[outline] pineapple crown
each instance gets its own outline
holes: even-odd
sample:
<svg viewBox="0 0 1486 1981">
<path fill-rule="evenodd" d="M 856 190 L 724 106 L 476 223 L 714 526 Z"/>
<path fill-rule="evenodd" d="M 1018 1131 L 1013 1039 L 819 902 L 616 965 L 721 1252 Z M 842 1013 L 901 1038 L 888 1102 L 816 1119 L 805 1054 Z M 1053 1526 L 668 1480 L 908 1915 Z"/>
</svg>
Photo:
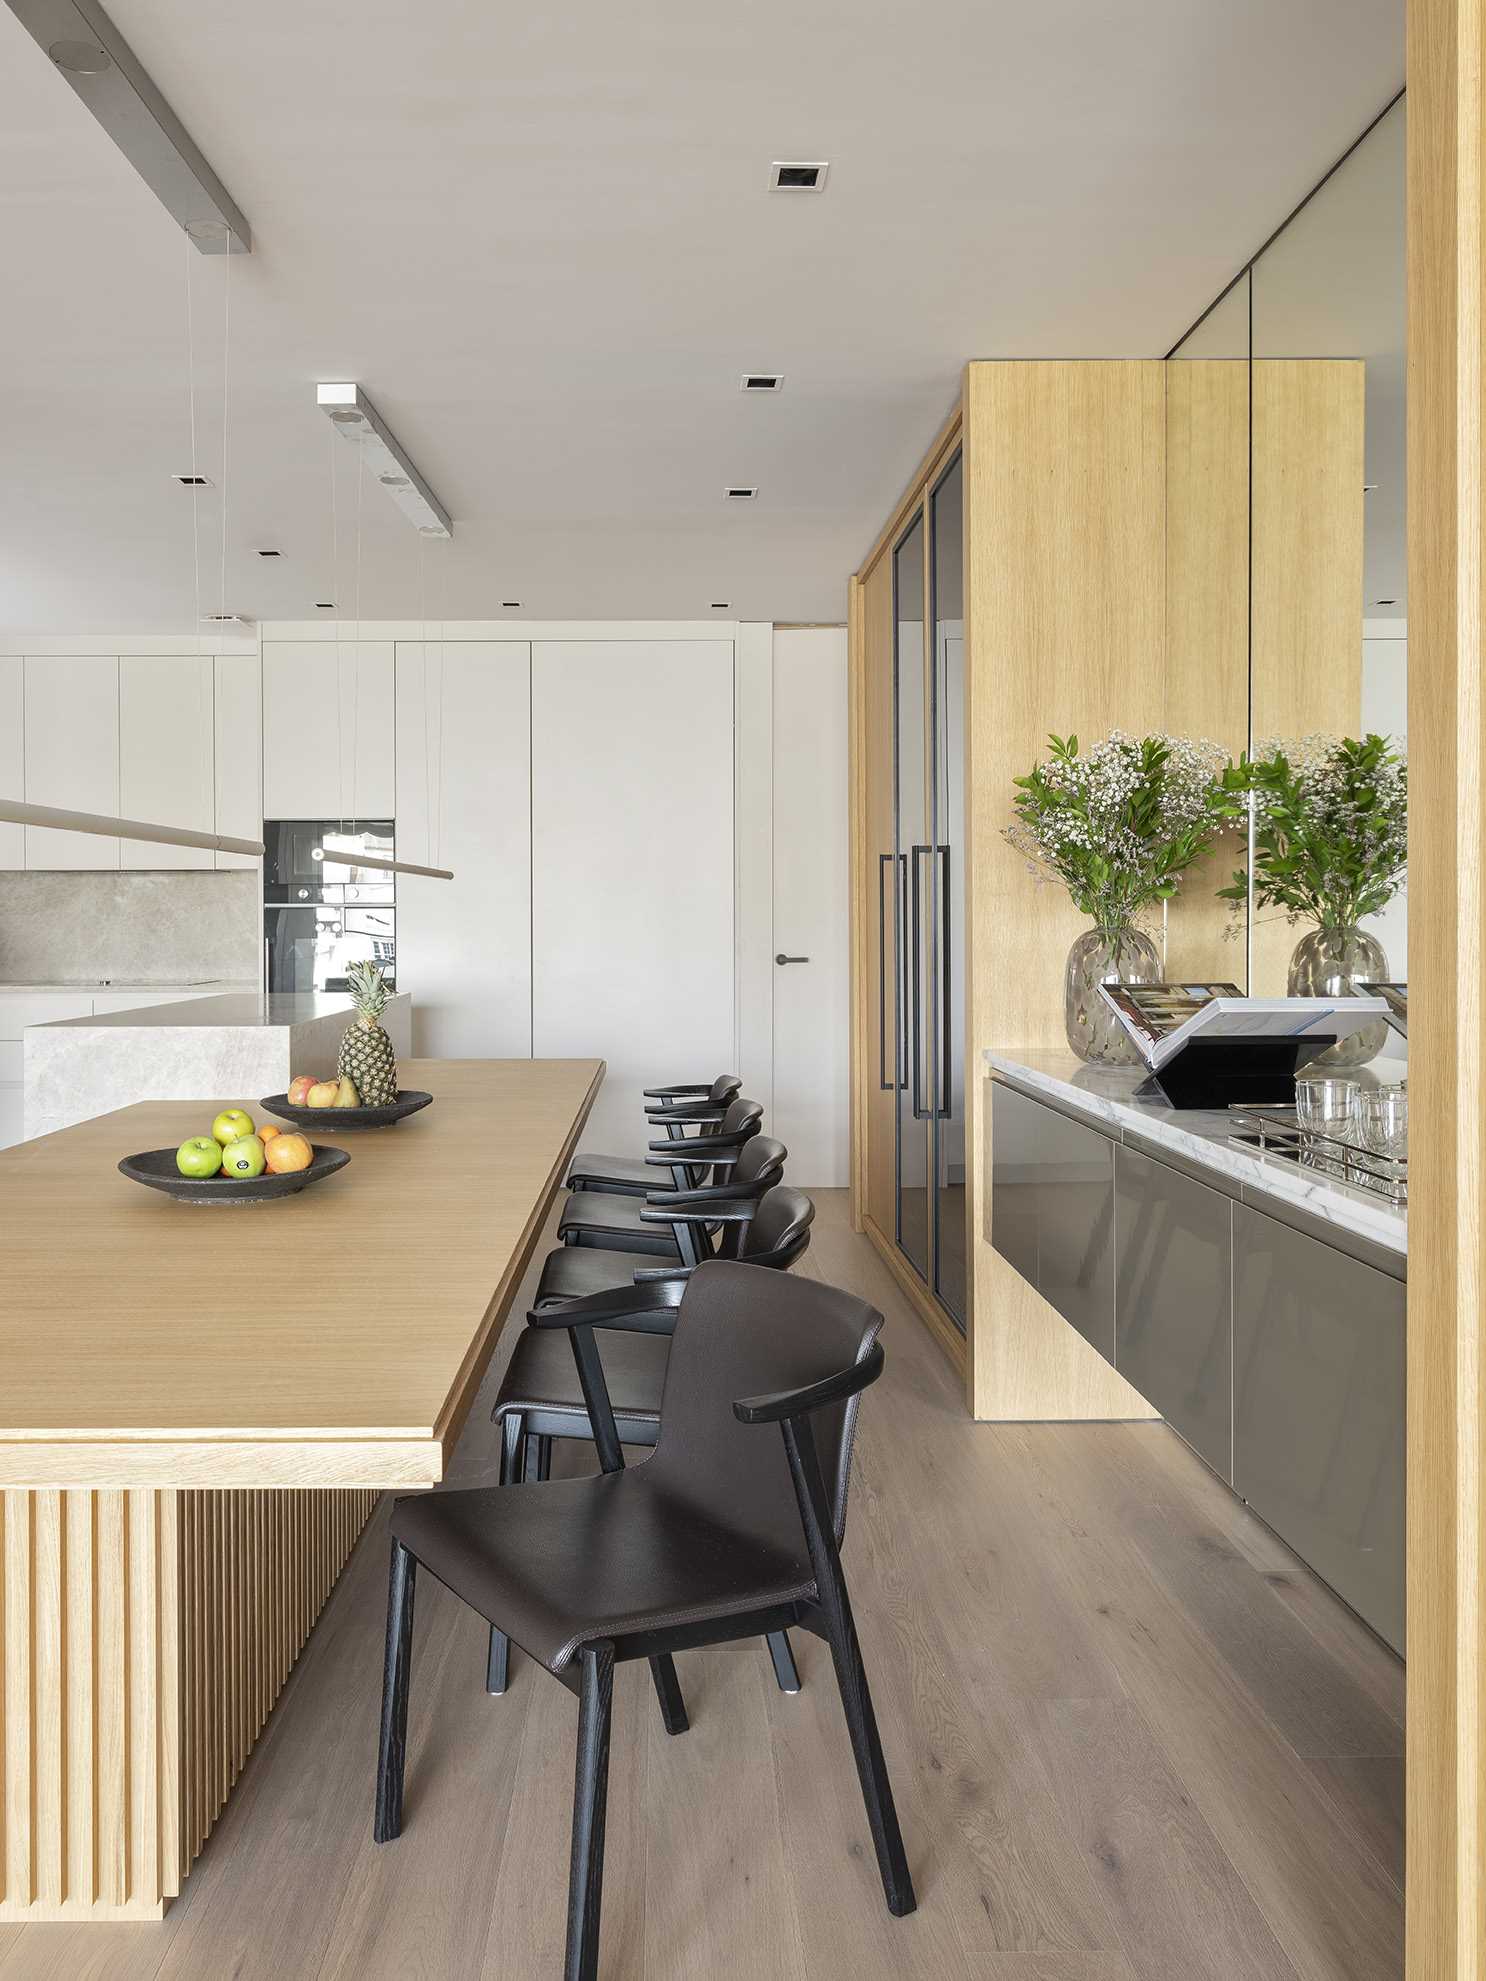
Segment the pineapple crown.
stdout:
<svg viewBox="0 0 1486 1981">
<path fill-rule="evenodd" d="M 345 972 L 349 994 L 360 1017 L 369 1022 L 376 1022 L 388 1002 L 389 992 L 380 966 L 368 959 L 349 964 Z"/>
</svg>

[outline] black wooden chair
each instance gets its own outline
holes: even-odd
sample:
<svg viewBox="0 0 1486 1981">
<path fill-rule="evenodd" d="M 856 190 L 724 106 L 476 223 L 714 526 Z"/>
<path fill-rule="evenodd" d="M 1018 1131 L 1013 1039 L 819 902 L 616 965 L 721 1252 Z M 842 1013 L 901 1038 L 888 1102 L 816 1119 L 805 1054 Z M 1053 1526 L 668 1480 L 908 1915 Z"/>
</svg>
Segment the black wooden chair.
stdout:
<svg viewBox="0 0 1486 1981">
<path fill-rule="evenodd" d="M 654 1446 L 660 1433 L 662 1395 L 674 1321 L 689 1275 L 679 1269 L 675 1277 L 621 1286 L 576 1303 L 604 1327 L 600 1359 L 620 1442 L 637 1447 Z M 549 1478 L 553 1439 L 593 1440 L 594 1434 L 580 1376 L 568 1341 L 551 1328 L 529 1326 L 523 1332 L 500 1385 L 492 1417 L 501 1427 L 500 1482 L 502 1486 Z M 789 1270 L 808 1249 L 815 1208 L 810 1199 L 792 1187 L 776 1186 L 760 1199 L 743 1231 L 740 1255 L 750 1263 L 777 1271 Z M 492 1625 L 487 1656 L 486 1690 L 493 1695 L 503 1695 L 510 1682 L 509 1642 L 504 1632 Z M 775 1633 L 767 1644 L 780 1690 L 797 1694 L 801 1683 L 786 1633 Z"/>
<path fill-rule="evenodd" d="M 696 1265 L 707 1253 L 700 1246 L 706 1234 L 694 1215 L 709 1203 L 758 1197 L 782 1177 L 788 1152 L 783 1144 L 771 1137 L 755 1134 L 735 1146 L 712 1173 L 713 1180 L 698 1188 L 658 1185 L 645 1198 L 586 1190 L 569 1196 L 560 1215 L 558 1233 L 561 1243 L 645 1254 Z M 647 1217 L 647 1212 L 673 1210 L 689 1214 L 670 1226 Z"/>
<path fill-rule="evenodd" d="M 718 1129 L 730 1104 L 740 1095 L 742 1082 L 736 1075 L 721 1075 L 709 1085 L 683 1085 L 645 1090 L 647 1120 L 664 1128 L 667 1140 L 689 1139 L 688 1130 L 694 1135 Z M 654 1187 L 654 1178 L 647 1160 L 579 1151 L 566 1178 L 569 1191 L 593 1190 L 642 1195 Z M 692 1176 L 691 1182 L 702 1182 L 702 1176 Z"/>
<path fill-rule="evenodd" d="M 580 1699 L 564 1981 L 597 1981 L 613 1672 L 616 1662 L 648 1658 L 667 1731 L 680 1735 L 689 1725 L 674 1662 L 677 1652 L 799 1625 L 830 1645 L 888 1910 L 902 1917 L 916 1904 L 839 1555 L 859 1397 L 882 1371 L 881 1315 L 847 1292 L 739 1262 L 712 1261 L 695 1269 L 676 1314 L 659 1444 L 649 1462 L 626 1471 L 595 1341 L 596 1317 L 567 1311 L 537 1315 L 534 1327 L 570 1329 L 604 1468 L 602 1475 L 525 1486 L 430 1493 L 395 1501 L 374 1828 L 376 1842 L 389 1842 L 401 1831 L 415 1579 L 419 1563 L 489 1621 L 498 1623 Z M 780 1426 L 779 1446 L 761 1427 Z"/>
</svg>

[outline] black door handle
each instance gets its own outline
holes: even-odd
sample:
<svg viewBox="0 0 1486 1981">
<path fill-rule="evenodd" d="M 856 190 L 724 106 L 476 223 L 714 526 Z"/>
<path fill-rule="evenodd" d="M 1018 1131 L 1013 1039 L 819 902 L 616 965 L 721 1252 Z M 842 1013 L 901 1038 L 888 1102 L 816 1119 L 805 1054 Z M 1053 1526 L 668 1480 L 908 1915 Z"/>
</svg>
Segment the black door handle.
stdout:
<svg viewBox="0 0 1486 1981">
<path fill-rule="evenodd" d="M 776 954 L 775 961 L 777 966 L 782 966 L 797 963 L 808 963 L 810 959 L 808 956 L 792 956 L 781 952 Z"/>
</svg>

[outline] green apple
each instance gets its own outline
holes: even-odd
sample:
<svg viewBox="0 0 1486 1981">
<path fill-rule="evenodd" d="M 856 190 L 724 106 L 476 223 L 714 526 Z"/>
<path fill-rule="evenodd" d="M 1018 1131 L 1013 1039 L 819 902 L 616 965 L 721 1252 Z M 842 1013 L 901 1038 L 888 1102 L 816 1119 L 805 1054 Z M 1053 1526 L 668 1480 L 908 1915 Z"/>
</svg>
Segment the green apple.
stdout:
<svg viewBox="0 0 1486 1981">
<path fill-rule="evenodd" d="M 263 1175 L 266 1165 L 266 1154 L 264 1145 L 255 1134 L 249 1134 L 228 1143 L 222 1150 L 221 1165 L 223 1176 L 235 1180 L 248 1180 Z"/>
<path fill-rule="evenodd" d="M 218 1115 L 212 1125 L 212 1135 L 223 1147 L 254 1134 L 255 1125 L 251 1117 L 242 1109 L 227 1109 Z"/>
<path fill-rule="evenodd" d="M 214 1137 L 198 1136 L 188 1140 L 179 1147 L 176 1158 L 178 1171 L 184 1178 L 205 1179 L 215 1176 L 222 1166 L 222 1148 Z"/>
</svg>

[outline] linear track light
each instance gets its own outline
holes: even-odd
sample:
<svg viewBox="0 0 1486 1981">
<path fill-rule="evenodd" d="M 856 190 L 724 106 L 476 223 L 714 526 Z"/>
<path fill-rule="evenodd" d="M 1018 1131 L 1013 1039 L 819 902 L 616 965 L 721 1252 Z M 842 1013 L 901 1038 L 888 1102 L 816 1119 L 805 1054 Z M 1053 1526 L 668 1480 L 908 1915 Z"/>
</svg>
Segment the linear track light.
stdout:
<svg viewBox="0 0 1486 1981">
<path fill-rule="evenodd" d="M 249 224 L 98 0 L 5 0 L 12 11 L 153 192 L 204 255 L 251 253 L 252 239 Z"/>
<path fill-rule="evenodd" d="M 265 852 L 263 842 L 105 815 L 99 815 L 0 798 L 0 823 L 64 830 L 259 857 Z"/>
<path fill-rule="evenodd" d="M 355 867 L 367 867 L 379 870 L 449 880 L 454 878 L 453 871 L 387 857 L 368 854 L 356 849 L 328 847 L 321 849 L 321 857 L 336 864 Z"/>
<path fill-rule="evenodd" d="M 423 536 L 446 538 L 452 537 L 452 519 L 359 387 L 355 382 L 326 382 L 317 386 L 317 403 L 344 436 L 361 446 L 365 463 Z"/>
</svg>

